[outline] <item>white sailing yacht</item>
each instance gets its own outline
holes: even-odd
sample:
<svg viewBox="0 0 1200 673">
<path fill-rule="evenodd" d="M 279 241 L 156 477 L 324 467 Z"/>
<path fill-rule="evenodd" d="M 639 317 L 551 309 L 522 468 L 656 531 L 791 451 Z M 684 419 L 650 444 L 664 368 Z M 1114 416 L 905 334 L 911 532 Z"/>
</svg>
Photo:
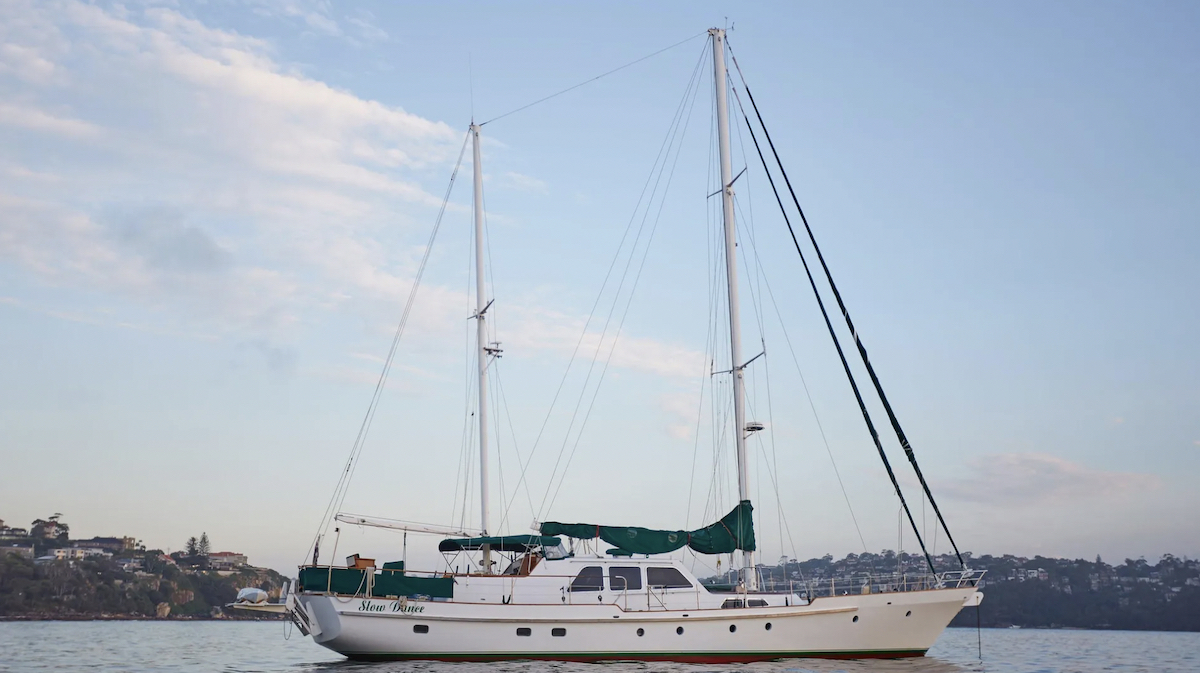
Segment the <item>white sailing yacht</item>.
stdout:
<svg viewBox="0 0 1200 673">
<path fill-rule="evenodd" d="M 477 319 L 480 531 L 469 531 L 338 514 L 337 521 L 445 535 L 440 552 L 478 554 L 478 572 L 419 572 L 395 562 L 377 568 L 373 560 L 351 557 L 345 566 L 321 565 L 315 549 L 313 563 L 301 567 L 296 591 L 287 597 L 287 610 L 297 626 L 319 644 L 354 659 L 417 659 L 474 661 L 533 659 L 589 661 L 620 660 L 661 660 L 687 662 L 743 662 L 795 657 L 904 657 L 924 655 L 962 606 L 979 604 L 981 572 L 961 569 L 930 574 L 881 577 L 783 587 L 760 587 L 747 466 L 746 438 L 762 427 L 745 421 L 733 192 L 728 114 L 725 30 L 711 28 L 724 233 L 733 402 L 739 504 L 718 522 L 696 530 L 653 530 L 635 527 L 542 522 L 536 535 L 489 536 L 487 393 L 488 362 L 495 350 L 487 343 L 486 320 L 480 127 L 472 122 Z M 720 589 L 703 584 L 679 561 L 664 554 L 686 547 L 705 554 L 741 554 L 741 569 L 736 582 Z M 597 539 L 613 547 L 605 553 L 583 553 L 580 549 L 599 550 L 600 544 L 563 544 Z M 889 416 L 915 469 L 916 461 L 888 406 Z"/>
</svg>

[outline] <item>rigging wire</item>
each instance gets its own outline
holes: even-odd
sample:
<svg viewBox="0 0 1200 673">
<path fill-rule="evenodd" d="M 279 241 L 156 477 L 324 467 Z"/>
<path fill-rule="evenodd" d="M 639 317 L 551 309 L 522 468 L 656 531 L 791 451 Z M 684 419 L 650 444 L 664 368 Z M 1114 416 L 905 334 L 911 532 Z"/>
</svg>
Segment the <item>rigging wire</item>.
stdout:
<svg viewBox="0 0 1200 673">
<path fill-rule="evenodd" d="M 845 486 L 822 424 L 797 356 L 784 322 L 770 283 L 764 274 L 764 284 L 767 290 L 767 296 L 771 301 L 781 328 L 783 335 L 799 377 L 824 446 L 845 501 L 854 526 L 860 539 L 864 552 L 869 551 L 855 514 Z M 755 247 L 755 263 L 761 268 L 762 264 Z"/>
<path fill-rule="evenodd" d="M 520 482 L 527 483 L 526 474 L 529 466 L 545 432 L 554 409 L 566 383 L 580 349 L 588 334 L 588 330 L 596 313 L 613 272 L 621 258 L 625 243 L 636 221 L 638 213 L 659 167 L 659 160 L 665 161 L 665 152 L 668 152 L 668 143 L 672 136 L 672 130 L 677 122 L 673 117 L 639 195 L 615 253 L 581 331 L 542 423 L 531 447 L 530 453 L 522 468 Z M 707 41 L 696 64 L 698 69 L 707 50 Z M 558 466 L 557 462 L 550 478 L 552 482 Z M 636 248 L 636 242 L 640 235 L 641 228 L 632 247 Z M 511 499 L 506 506 L 506 513 L 512 504 Z M 535 517 L 540 517 L 540 511 L 534 511 Z M 694 69 L 692 77 L 696 78 Z M 675 116 L 680 115 L 677 109 Z M 620 283 L 624 283 L 624 275 Z M 616 293 L 620 293 L 619 285 Z"/>
<path fill-rule="evenodd" d="M 607 356 L 602 368 L 590 401 L 586 410 L 567 461 L 559 478 L 559 482 L 549 506 L 552 508 L 565 481 L 566 474 L 580 443 L 585 428 L 589 419 L 607 371 L 610 365 L 635 293 L 647 260 L 652 242 L 666 202 L 666 194 L 670 188 L 681 152 L 680 146 L 676 146 L 673 139 L 671 145 L 676 147 L 674 159 L 671 165 L 659 204 L 658 210 L 651 225 L 638 267 L 633 279 L 630 290 Z M 691 117 L 699 87 L 693 85 L 695 74 L 693 80 L 689 82 L 689 86 L 692 90 L 691 95 L 692 100 L 691 105 L 687 107 L 687 114 L 683 121 L 682 126 L 677 126 L 676 136 L 681 142 L 686 133 Z M 654 195 L 657 191 L 657 186 L 662 177 L 662 171 L 666 169 L 665 160 L 647 205 L 647 211 L 643 216 L 642 227 L 648 218 Z M 614 298 L 614 309 L 619 298 L 619 287 L 618 293 Z M 632 263 L 634 253 L 632 249 L 629 263 Z M 684 101 L 689 93 L 685 89 Z M 706 50 L 701 51 L 701 61 Z M 700 60 L 696 66 L 698 73 Z M 670 146 L 666 157 L 669 158 Z M 627 263 L 626 272 L 630 269 Z M 566 439 L 562 447 L 566 447 Z"/>
<path fill-rule="evenodd" d="M 459 154 L 422 257 L 388 353 L 378 379 L 370 402 L 344 468 L 325 511 L 310 549 L 315 551 L 343 503 L 372 423 L 400 341 L 406 326 L 438 232 L 440 228 L 470 135 L 466 134 Z"/>
<path fill-rule="evenodd" d="M 756 240 L 753 227 L 753 214 L 748 218 L 741 218 L 739 222 L 750 222 L 741 226 L 750 245 L 742 246 L 740 251 L 744 267 L 754 269 L 756 279 L 760 282 L 757 293 L 751 283 L 750 287 L 751 299 L 758 325 L 764 356 L 762 371 L 764 376 L 768 413 L 768 425 L 770 437 L 771 455 L 767 458 L 765 446 L 759 432 L 755 436 L 764 460 L 769 460 L 768 469 L 778 473 L 778 466 L 774 427 L 772 399 L 769 373 L 770 369 L 770 358 L 767 352 L 765 341 L 765 322 L 764 318 L 762 285 L 765 281 L 765 274 L 759 259 Z M 784 535 L 783 531 L 786 521 L 778 487 L 774 491 L 776 498 L 776 513 L 779 539 L 782 553 Z M 750 265 L 750 256 L 745 252 L 745 247 L 750 247 L 756 264 Z M 791 539 L 789 527 L 789 536 L 794 557 L 796 553 L 795 544 Z M 741 214 L 740 203 L 735 197 L 735 205 Z"/>
<path fill-rule="evenodd" d="M 497 385 L 499 390 L 499 397 L 504 407 L 505 413 L 513 442 L 513 449 L 517 457 L 518 465 L 524 464 L 517 441 L 514 425 L 511 416 L 511 412 L 503 385 L 498 361 L 493 368 Z M 503 513 L 497 530 L 502 530 L 509 517 L 509 511 L 507 507 Z M 531 496 L 527 483 L 525 491 L 532 516 L 534 512 Z M 514 488 L 513 496 L 515 500 L 517 490 L 521 485 L 520 481 Z"/>
<path fill-rule="evenodd" d="M 777 469 L 772 469 L 770 462 L 768 460 L 766 469 L 771 482 L 774 493 L 778 503 L 781 494 L 778 481 L 778 473 Z M 780 507 L 780 520 L 781 528 L 786 530 L 789 543 L 792 547 L 793 557 L 796 557 L 796 550 L 790 527 L 786 517 L 782 512 L 782 507 Z M 759 452 L 765 462 L 767 459 L 765 445 L 760 439 L 758 442 Z M 780 535 L 781 552 L 782 554 L 782 543 L 783 533 L 781 529 Z"/>
<path fill-rule="evenodd" d="M 779 204 L 780 211 L 784 218 L 788 231 L 792 233 L 792 241 L 800 257 L 800 261 L 804 266 L 805 275 L 808 275 L 810 285 L 817 301 L 817 306 L 821 308 L 821 314 L 838 353 L 842 368 L 844 368 L 859 409 L 863 414 L 864 421 L 882 461 L 896 494 L 896 498 L 900 498 L 900 504 L 908 515 L 908 519 L 925 555 L 925 560 L 929 565 L 929 570 L 936 575 L 937 571 L 934 566 L 934 559 L 930 558 L 929 552 L 925 548 L 925 543 L 920 536 L 916 521 L 900 488 L 900 482 L 896 480 L 895 473 L 880 440 L 880 436 L 875 428 L 875 423 L 871 421 L 871 416 L 863 399 L 863 395 L 858 389 L 858 384 L 850 367 L 850 362 L 846 362 L 846 354 L 842 351 L 840 342 L 821 298 L 821 294 L 817 289 L 816 282 L 809 267 L 809 263 L 804 257 L 804 252 L 800 251 L 800 245 L 784 207 L 784 201 L 779 195 L 779 191 L 767 165 L 767 158 L 763 156 L 762 149 L 754 132 L 754 128 L 750 127 L 750 120 L 742 106 L 742 98 L 738 97 L 736 88 L 732 95 L 738 103 L 738 108 L 742 110 L 742 115 L 750 132 L 750 138 L 754 141 L 763 169 L 767 174 L 767 180 L 775 195 L 775 202 Z"/>
<path fill-rule="evenodd" d="M 734 94 L 742 113 L 776 199 L 797 251 L 799 255 L 830 335 L 832 339 L 870 434 L 902 506 L 917 537 L 930 569 L 936 575 L 936 570 L 908 506 L 893 469 L 885 453 L 875 427 L 828 315 L 806 259 L 802 252 L 782 202 L 755 134 L 735 89 Z"/>
<path fill-rule="evenodd" d="M 955 552 L 961 566 L 965 568 L 966 564 L 954 541 L 943 516 L 916 460 L 915 453 L 901 427 L 870 361 L 866 350 L 860 339 L 817 243 L 792 186 L 764 123 L 735 56 L 730 48 L 731 57 L 775 159 L 793 202 L 797 210 L 835 298 L 857 347 L 860 356 L 900 443 L 931 505 Z M 919 535 L 914 520 L 913 525 L 914 531 Z M 789 232 L 792 227 L 788 221 Z"/>
<path fill-rule="evenodd" d="M 463 351 L 464 375 L 463 423 L 461 434 L 459 461 L 455 471 L 456 479 L 450 521 L 450 525 L 458 525 L 460 530 L 466 530 L 467 492 L 470 488 L 466 462 L 470 460 L 469 456 L 474 444 L 474 435 L 471 422 L 474 417 L 472 412 L 475 387 L 477 383 L 477 348 L 472 346 L 477 334 L 469 320 L 463 322 Z M 463 313 L 470 316 L 474 311 L 472 297 L 475 286 L 473 281 L 475 273 L 473 237 L 467 237 L 465 287 L 463 295 L 466 305 Z M 458 497 L 459 487 L 463 489 L 461 520 L 459 517 Z"/>
<path fill-rule="evenodd" d="M 704 389 L 710 386 L 711 377 L 705 374 L 702 369 L 701 381 L 691 470 L 689 476 L 689 486 L 687 504 L 685 512 L 685 528 L 690 530 L 690 517 L 695 488 L 695 469 L 698 459 L 700 440 L 700 429 L 704 412 Z M 713 350 L 713 335 L 714 295 L 713 282 L 709 282 L 706 288 L 708 295 L 708 326 L 702 367 L 707 366 L 710 372 L 714 367 L 710 364 Z M 708 182 L 705 186 L 705 194 L 711 194 L 713 167 L 713 146 L 715 134 L 715 105 L 710 105 L 710 121 L 708 163 L 706 170 Z M 706 202 L 706 264 L 705 268 L 712 279 L 713 257 L 712 239 L 710 235 L 712 219 L 712 202 L 709 198 Z"/>
<path fill-rule="evenodd" d="M 482 122 L 479 126 L 485 125 L 529 108 L 578 88 L 658 55 L 707 34 L 706 30 L 647 55 L 557 92 Z"/>
</svg>

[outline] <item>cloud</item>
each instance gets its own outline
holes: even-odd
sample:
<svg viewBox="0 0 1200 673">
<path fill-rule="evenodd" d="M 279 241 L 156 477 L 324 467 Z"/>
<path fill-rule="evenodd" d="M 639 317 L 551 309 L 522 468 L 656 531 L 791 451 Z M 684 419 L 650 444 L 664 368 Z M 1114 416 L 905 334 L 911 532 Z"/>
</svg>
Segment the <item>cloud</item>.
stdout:
<svg viewBox="0 0 1200 673">
<path fill-rule="evenodd" d="M 44 84 L 54 81 L 58 70 L 53 63 L 40 55 L 35 50 L 16 44 L 9 43 L 0 45 L 0 72 L 9 72 L 21 79 L 31 83 Z"/>
<path fill-rule="evenodd" d="M 615 328 L 603 335 L 596 325 L 591 326 L 580 341 L 585 320 L 550 309 L 527 306 L 514 306 L 509 311 L 510 316 L 503 336 L 504 341 L 512 347 L 512 352 L 528 351 L 549 352 L 570 356 L 578 344 L 578 356 L 588 362 L 595 353 L 599 363 L 603 363 L 612 348 L 612 366 L 679 378 L 696 378 L 703 369 L 704 354 L 679 344 L 674 344 L 655 339 L 621 334 L 614 344 Z"/>
<path fill-rule="evenodd" d="M 539 179 L 516 172 L 509 171 L 502 174 L 501 179 L 503 185 L 510 188 L 521 191 L 543 194 L 548 193 L 548 188 L 547 183 Z"/>
<path fill-rule="evenodd" d="M 697 416 L 704 412 L 700 409 L 698 391 L 691 392 L 676 392 L 660 395 L 658 399 L 659 406 L 668 422 L 666 429 L 669 436 L 675 439 L 689 439 L 693 437 L 697 426 Z"/>
<path fill-rule="evenodd" d="M 378 42 L 387 41 L 389 37 L 388 33 L 376 26 L 373 22 L 375 18 L 373 14 L 365 10 L 360 10 L 361 17 L 347 17 L 346 22 L 359 28 L 359 36 L 363 39 L 369 42 Z"/>
<path fill-rule="evenodd" d="M 231 253 L 200 229 L 183 223 L 180 214 L 167 210 L 134 211 L 128 214 L 110 213 L 98 219 L 81 212 L 49 203 L 24 199 L 0 192 L 0 212 L 5 216 L 0 230 L 0 260 L 15 261 L 52 285 L 80 288 L 135 298 L 152 307 L 171 308 L 183 302 L 194 317 L 210 324 L 214 321 L 225 326 L 273 331 L 296 322 L 297 284 L 278 271 L 236 262 Z"/>
<path fill-rule="evenodd" d="M 262 16 L 297 19 L 309 28 L 320 34 L 328 36 L 340 36 L 344 33 L 335 19 L 330 16 L 330 4 L 321 0 L 251 0 L 249 4 L 254 7 L 254 12 Z"/>
<path fill-rule="evenodd" d="M 19 196 L 0 193 L 0 259 L 17 264 L 45 283 L 124 295 L 160 308 L 174 303 L 180 314 L 225 321 L 225 327 L 275 326 L 295 321 L 304 310 L 335 308 L 349 298 L 375 297 L 389 301 L 407 291 L 416 257 L 403 243 L 390 250 L 377 238 L 384 224 L 401 233 L 441 202 L 420 185 L 430 174 L 440 184 L 462 136 L 445 125 L 329 86 L 276 61 L 270 43 L 233 32 L 217 30 L 166 8 L 110 9 L 69 1 L 56 3 L 12 2 L 0 7 L 0 90 L 16 91 L 0 104 L 0 161 L 6 173 L 21 180 Z M 325 4 L 271 3 L 271 10 L 290 15 Z M 57 84 L 53 90 L 30 86 L 52 74 Z M 31 140 L 28 129 L 44 135 Z"/>
<path fill-rule="evenodd" d="M 100 133 L 100 129 L 95 125 L 82 120 L 62 116 L 58 116 L 32 106 L 25 106 L 6 103 L 0 103 L 0 124 L 20 127 L 36 131 L 80 138 L 93 137 Z"/>
<path fill-rule="evenodd" d="M 221 246 L 207 233 L 198 227 L 186 224 L 182 212 L 166 207 L 153 207 L 129 213 L 112 212 L 106 217 L 110 222 L 109 231 L 118 244 L 135 254 L 148 266 L 171 272 L 188 273 L 213 273 L 229 267 L 232 256 L 230 251 Z"/>
<path fill-rule="evenodd" d="M 430 222 L 441 202 L 424 184 L 442 189 L 464 134 L 446 125 L 314 80 L 279 58 L 271 42 L 208 25 L 164 7 L 106 7 L 71 1 L 43 3 L 17 1 L 0 5 L 0 58 L 0 89 L 18 92 L 0 103 L 0 167 L 17 179 L 0 187 L 0 264 L 12 264 L 44 284 L 132 301 L 153 310 L 151 317 L 107 316 L 108 320 L 178 333 L 237 334 L 238 343 L 276 344 L 298 325 L 322 322 L 320 313 L 339 312 L 362 316 L 371 333 L 389 333 L 413 282 Z M 500 336 L 513 353 L 571 355 L 585 321 L 534 304 L 508 307 Z M 469 307 L 463 291 L 425 282 L 412 315 L 405 347 L 421 352 L 460 338 Z M 611 365 L 671 377 L 693 377 L 702 369 L 703 355 L 684 346 L 626 333 L 617 341 Z M 325 3 L 260 2 L 259 14 L 299 21 L 332 35 L 336 26 Z M 590 330 L 580 347 L 580 357 L 606 357 L 615 337 Z M 546 190 L 543 181 L 510 171 L 499 177 L 503 184 L 528 191 Z M 46 134 L 31 141 L 25 128 Z M 280 370 L 297 368 L 276 357 Z M 28 307 L 53 314 L 55 307 Z"/>
<path fill-rule="evenodd" d="M 1147 474 L 1099 470 L 1055 456 L 1039 453 L 1002 453 L 972 459 L 969 464 L 974 473 L 967 477 L 946 481 L 937 485 L 937 491 L 960 501 L 1017 507 L 1108 497 L 1120 497 L 1161 487 L 1161 480 L 1156 476 Z"/>
<path fill-rule="evenodd" d="M 4 168 L 4 172 L 8 175 L 13 178 L 30 181 L 49 182 L 57 182 L 61 181 L 61 176 L 50 172 L 34 171 L 22 166 L 9 166 Z"/>
</svg>

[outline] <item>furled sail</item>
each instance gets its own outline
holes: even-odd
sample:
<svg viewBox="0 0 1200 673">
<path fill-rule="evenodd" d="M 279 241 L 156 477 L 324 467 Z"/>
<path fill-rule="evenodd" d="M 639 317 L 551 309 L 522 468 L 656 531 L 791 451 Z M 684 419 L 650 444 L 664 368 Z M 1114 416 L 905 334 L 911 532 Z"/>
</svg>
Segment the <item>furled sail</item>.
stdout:
<svg viewBox="0 0 1200 673">
<path fill-rule="evenodd" d="M 604 526 L 593 524 L 545 522 L 540 525 L 541 535 L 562 535 L 578 539 L 589 539 L 598 538 L 622 550 L 636 554 L 654 554 L 667 553 L 681 548 L 685 545 L 698 552 L 708 554 L 730 553 L 736 550 L 754 551 L 756 547 L 752 518 L 753 508 L 749 500 L 744 500 L 719 521 L 703 528 L 690 531 L 680 530 L 657 530 L 638 527 Z"/>
</svg>

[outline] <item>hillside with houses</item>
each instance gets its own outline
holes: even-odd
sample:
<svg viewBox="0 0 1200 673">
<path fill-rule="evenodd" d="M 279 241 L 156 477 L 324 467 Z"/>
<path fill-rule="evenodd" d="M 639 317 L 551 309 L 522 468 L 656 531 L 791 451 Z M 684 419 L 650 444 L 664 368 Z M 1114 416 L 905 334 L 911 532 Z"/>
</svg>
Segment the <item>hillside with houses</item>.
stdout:
<svg viewBox="0 0 1200 673">
<path fill-rule="evenodd" d="M 986 596 L 978 614 L 972 609 L 962 611 L 951 625 L 975 627 L 977 622 L 984 627 L 1067 628 L 1179 631 L 1200 631 L 1200 560 L 1166 554 L 1154 563 L 1141 558 L 1110 564 L 1097 557 L 1093 560 L 1041 557 L 974 555 L 968 552 L 963 554 L 968 568 L 986 570 L 981 589 Z M 758 566 L 769 587 L 803 592 L 810 586 L 837 586 L 840 591 L 886 591 L 899 582 L 910 582 L 929 571 L 923 555 L 885 551 L 881 553 L 850 554 L 836 561 L 831 555 L 802 561 L 784 558 L 775 566 Z M 957 569 L 959 565 L 953 554 L 933 555 L 933 564 L 940 571 Z M 729 575 L 709 579 L 713 582 L 729 582 Z"/>
<path fill-rule="evenodd" d="M 251 566 L 246 555 L 237 552 L 214 551 L 206 533 L 187 539 L 184 550 L 168 554 L 159 549 L 148 549 L 137 537 L 120 536 L 71 539 L 69 525 L 58 514 L 35 521 L 27 528 L 12 526 L 0 520 L 0 619 L 176 619 L 247 618 L 245 614 L 231 614 L 221 608 L 235 599 L 239 589 L 250 587 L 260 588 L 277 598 L 286 580 L 275 571 Z"/>
</svg>

